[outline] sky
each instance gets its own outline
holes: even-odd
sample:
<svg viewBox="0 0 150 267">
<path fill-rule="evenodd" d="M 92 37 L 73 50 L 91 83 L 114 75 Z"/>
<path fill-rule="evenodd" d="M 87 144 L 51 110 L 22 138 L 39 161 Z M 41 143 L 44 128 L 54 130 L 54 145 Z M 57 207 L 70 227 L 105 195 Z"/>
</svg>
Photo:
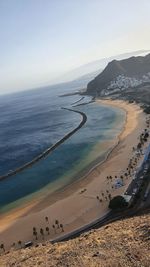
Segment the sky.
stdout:
<svg viewBox="0 0 150 267">
<path fill-rule="evenodd" d="M 84 64 L 101 58 L 108 57 L 123 53 L 144 49 L 150 49 L 150 0 L 128 0 L 124 1 L 118 0 L 0 0 L 0 94 L 16 91 L 19 91 L 44 85 L 55 83 L 66 73 Z"/>
</svg>

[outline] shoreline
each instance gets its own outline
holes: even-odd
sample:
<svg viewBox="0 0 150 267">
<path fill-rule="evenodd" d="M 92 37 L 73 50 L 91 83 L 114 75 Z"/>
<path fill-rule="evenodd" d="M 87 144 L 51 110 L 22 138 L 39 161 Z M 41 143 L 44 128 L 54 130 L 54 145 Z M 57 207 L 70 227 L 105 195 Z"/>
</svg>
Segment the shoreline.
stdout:
<svg viewBox="0 0 150 267">
<path fill-rule="evenodd" d="M 126 115 L 125 116 L 123 128 L 122 128 L 120 133 L 111 141 L 107 141 L 107 143 L 110 143 L 108 150 L 104 152 L 104 154 L 100 156 L 88 164 L 83 170 L 78 172 L 74 177 L 76 178 L 78 175 L 77 181 L 74 180 L 67 184 L 62 186 L 60 189 L 57 189 L 49 195 L 43 198 L 42 193 L 40 194 L 36 197 L 30 200 L 30 199 L 26 201 L 19 207 L 13 208 L 12 210 L 5 211 L 0 214 L 0 221 L 2 216 L 9 217 L 10 213 L 17 214 L 21 214 L 21 217 L 24 216 L 28 215 L 30 213 L 39 211 L 39 207 L 41 207 L 40 210 L 47 207 L 49 204 L 53 204 L 54 203 L 59 199 L 59 200 L 65 197 L 69 194 L 68 191 L 75 192 L 78 188 L 80 184 L 80 182 L 82 183 L 87 177 L 88 176 L 98 167 L 99 167 L 105 163 L 113 151 L 118 145 L 120 141 L 120 136 L 124 130 L 124 126 L 126 123 L 126 118 L 127 114 L 126 110 L 124 110 Z M 57 146 L 57 144 L 69 138 L 68 135 L 72 134 L 77 131 L 84 125 L 87 120 L 87 116 L 82 112 L 71 109 L 65 108 L 61 108 L 66 110 L 73 111 L 79 113 L 83 116 L 82 120 L 77 127 L 63 137 L 62 139 L 52 146 Z M 51 146 L 40 155 L 39 154 L 38 159 L 41 155 L 45 154 L 45 151 L 50 150 L 51 150 Z M 46 206 L 47 199 L 51 199 L 51 201 Z M 41 200 L 37 200 L 38 196 L 42 199 Z M 66 195 L 61 197 L 60 196 L 64 194 Z M 27 165 L 31 163 L 29 162 L 28 161 Z M 0 233 L 1 231 L 1 226 L 0 228 Z M 32 160 L 34 161 L 36 158 Z M 19 169 L 22 168 L 21 166 Z"/>
<path fill-rule="evenodd" d="M 31 238 L 32 234 L 32 227 L 39 218 L 40 222 L 36 225 L 40 227 L 41 220 L 43 224 L 45 215 L 51 216 L 51 225 L 54 221 L 54 218 L 62 222 L 65 228 L 65 233 L 71 230 L 90 222 L 92 220 L 102 216 L 108 211 L 108 204 L 105 200 L 100 209 L 100 205 L 96 199 L 96 194 L 101 194 L 101 191 L 106 191 L 106 188 L 110 190 L 110 186 L 106 183 L 105 179 L 99 179 L 106 171 L 107 168 L 111 170 L 111 168 L 108 168 L 113 158 L 117 155 L 120 148 L 122 149 L 122 142 L 128 138 L 139 126 L 137 121 L 140 120 L 140 117 L 145 118 L 145 116 L 139 106 L 132 104 L 127 104 L 126 102 L 120 101 L 103 100 L 96 100 L 100 103 L 106 105 L 111 105 L 117 107 L 123 108 L 126 112 L 126 119 L 122 131 L 116 139 L 114 145 L 107 155 L 104 161 L 99 163 L 95 166 L 80 180 L 76 182 L 68 187 L 64 189 L 64 191 L 55 195 L 55 202 L 51 203 L 49 196 L 43 201 L 27 210 L 22 214 L 20 219 L 16 219 L 11 227 L 2 232 L 2 237 L 8 240 L 8 236 L 11 234 L 14 235 L 15 229 L 21 229 L 21 224 L 24 222 L 31 226 L 31 233 L 26 230 L 22 239 L 23 240 Z M 129 122 L 130 118 L 131 112 L 133 115 L 133 109 L 137 115 L 131 119 L 132 128 Z M 117 189 L 117 193 L 125 191 L 125 187 Z M 82 188 L 86 186 L 86 191 L 83 193 L 81 193 Z M 66 210 L 63 215 L 62 207 L 67 209 Z M 112 168 L 116 169 L 115 164 Z M 54 236 L 54 233 L 51 233 L 52 237 Z M 55 237 L 59 236 L 61 234 L 59 233 Z M 47 203 L 47 207 L 43 204 Z M 66 219 L 62 218 L 66 216 Z"/>
</svg>

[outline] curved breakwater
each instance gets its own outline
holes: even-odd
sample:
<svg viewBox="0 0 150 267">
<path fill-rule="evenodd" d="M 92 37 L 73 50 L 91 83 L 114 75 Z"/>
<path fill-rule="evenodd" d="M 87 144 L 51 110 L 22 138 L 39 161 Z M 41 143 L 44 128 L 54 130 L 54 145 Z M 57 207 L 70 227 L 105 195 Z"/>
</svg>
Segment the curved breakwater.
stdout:
<svg viewBox="0 0 150 267">
<path fill-rule="evenodd" d="M 71 105 L 73 105 L 77 103 L 82 101 L 85 97 L 84 96 L 82 97 L 78 100 L 72 103 Z"/>
<path fill-rule="evenodd" d="M 69 138 L 76 132 L 86 123 L 87 119 L 87 117 L 85 113 L 83 112 L 72 109 L 62 107 L 62 109 L 63 109 L 77 113 L 81 115 L 82 117 L 82 119 L 78 126 L 76 127 L 68 133 L 61 139 L 53 145 L 47 149 L 42 153 L 29 162 L 28 162 L 22 166 L 4 175 L 0 176 L 0 181 L 16 174 L 26 169 L 27 168 L 31 167 L 32 165 L 36 163 L 40 160 L 45 157 L 53 151 L 59 146 L 63 143 Z"/>
</svg>

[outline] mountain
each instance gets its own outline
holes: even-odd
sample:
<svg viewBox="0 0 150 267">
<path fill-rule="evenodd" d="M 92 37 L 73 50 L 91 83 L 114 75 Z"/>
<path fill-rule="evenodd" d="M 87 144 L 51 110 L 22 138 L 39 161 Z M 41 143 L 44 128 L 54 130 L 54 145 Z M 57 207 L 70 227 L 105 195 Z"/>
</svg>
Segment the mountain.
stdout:
<svg viewBox="0 0 150 267">
<path fill-rule="evenodd" d="M 109 57 L 102 58 L 88 63 L 80 66 L 69 71 L 65 73 L 53 81 L 55 83 L 62 82 L 66 82 L 78 79 L 83 76 L 91 74 L 98 71 L 99 71 L 100 74 L 101 69 L 104 69 L 109 62 L 115 59 L 119 60 L 131 57 L 131 56 L 135 56 L 144 55 L 150 51 L 150 50 L 137 50 L 139 51 L 127 52 L 129 53 L 124 53 L 117 55 Z"/>
<path fill-rule="evenodd" d="M 84 233 L 80 237 L 64 242 L 53 244 L 53 245 L 49 242 L 38 245 L 39 246 L 23 249 L 18 249 L 14 250 L 14 248 L 9 252 L 2 253 L 0 257 L 0 266 L 3 267 L 11 266 L 30 267 L 37 266 L 42 267 L 46 266 L 53 267 L 55 266 L 60 267 L 122 267 L 148 267 L 150 262 L 150 255 L 149 251 L 150 247 L 150 217 L 148 213 L 147 215 L 138 216 L 126 219 L 109 224 L 99 229 Z"/>
<path fill-rule="evenodd" d="M 116 92 L 122 91 L 128 88 L 136 87 L 147 82 L 150 82 L 150 54 L 149 54 L 145 56 L 132 57 L 118 61 L 119 60 L 114 60 L 109 63 L 108 64 L 104 70 L 90 82 L 88 83 L 86 92 L 93 95 L 97 94 L 100 95 L 108 95 L 113 93 Z"/>
</svg>

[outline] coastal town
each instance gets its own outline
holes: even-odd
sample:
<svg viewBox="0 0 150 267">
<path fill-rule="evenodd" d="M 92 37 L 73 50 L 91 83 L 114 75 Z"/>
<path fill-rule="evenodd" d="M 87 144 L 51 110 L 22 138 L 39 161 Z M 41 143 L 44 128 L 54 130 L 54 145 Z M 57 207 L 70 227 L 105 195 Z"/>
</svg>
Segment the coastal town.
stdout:
<svg viewBox="0 0 150 267">
<path fill-rule="evenodd" d="M 136 88 L 136 87 L 150 82 L 150 72 L 146 73 L 148 74 L 141 75 L 143 76 L 141 78 L 137 77 L 129 77 L 123 74 L 117 76 L 115 80 L 111 81 L 107 88 L 104 88 L 101 93 L 102 96 L 109 96 L 111 94 L 126 90 L 126 89 L 131 88 Z"/>
</svg>

